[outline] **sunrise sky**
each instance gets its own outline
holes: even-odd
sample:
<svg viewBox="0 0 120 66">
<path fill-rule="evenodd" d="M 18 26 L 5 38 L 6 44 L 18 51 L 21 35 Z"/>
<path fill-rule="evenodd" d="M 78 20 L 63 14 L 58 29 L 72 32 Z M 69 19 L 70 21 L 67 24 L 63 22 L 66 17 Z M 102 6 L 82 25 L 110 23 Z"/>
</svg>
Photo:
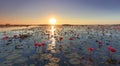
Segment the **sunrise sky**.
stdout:
<svg viewBox="0 0 120 66">
<path fill-rule="evenodd" d="M 49 24 L 49 20 L 50 18 L 54 18 L 58 21 L 55 23 L 60 24 L 120 24 L 120 0 L 0 0 L 0 24 L 7 24 L 5 23 L 14 24 Z"/>
</svg>

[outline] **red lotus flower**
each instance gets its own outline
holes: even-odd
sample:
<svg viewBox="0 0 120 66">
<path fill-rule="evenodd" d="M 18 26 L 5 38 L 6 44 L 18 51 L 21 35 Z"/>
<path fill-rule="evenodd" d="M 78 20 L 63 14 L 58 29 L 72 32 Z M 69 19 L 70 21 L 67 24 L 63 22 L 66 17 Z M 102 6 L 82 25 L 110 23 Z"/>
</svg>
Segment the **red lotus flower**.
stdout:
<svg viewBox="0 0 120 66">
<path fill-rule="evenodd" d="M 70 40 L 74 40 L 71 36 L 69 39 Z"/>
<path fill-rule="evenodd" d="M 34 46 L 36 47 L 40 44 L 37 43 L 35 43 Z"/>
<path fill-rule="evenodd" d="M 14 38 L 17 38 L 17 35 L 15 33 Z"/>
<path fill-rule="evenodd" d="M 2 38 L 4 40 L 9 39 L 9 36 L 6 36 Z"/>
<path fill-rule="evenodd" d="M 93 48 L 88 48 L 89 51 L 93 51 L 95 49 Z"/>
<path fill-rule="evenodd" d="M 63 37 L 59 37 L 59 40 L 62 41 Z"/>
<path fill-rule="evenodd" d="M 5 36 L 6 39 L 10 38 L 8 37 L 10 36 Z"/>
<path fill-rule="evenodd" d="M 116 52 L 116 49 L 110 46 L 108 46 L 109 51 L 112 52 Z"/>
<path fill-rule="evenodd" d="M 38 47 L 41 47 L 42 45 L 43 44 L 38 44 Z"/>
<path fill-rule="evenodd" d="M 40 44 L 43 46 L 45 46 L 45 43 Z"/>
<path fill-rule="evenodd" d="M 98 44 L 102 45 L 102 41 L 98 41 Z"/>
</svg>

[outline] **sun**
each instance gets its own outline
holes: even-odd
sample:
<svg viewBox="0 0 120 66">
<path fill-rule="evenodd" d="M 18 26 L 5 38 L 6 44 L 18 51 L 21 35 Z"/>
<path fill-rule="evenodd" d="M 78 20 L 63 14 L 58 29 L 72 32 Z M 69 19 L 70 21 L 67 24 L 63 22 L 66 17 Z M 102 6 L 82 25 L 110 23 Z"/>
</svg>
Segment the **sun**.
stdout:
<svg viewBox="0 0 120 66">
<path fill-rule="evenodd" d="M 49 20 L 50 24 L 55 24 L 56 23 L 56 19 L 54 18 L 52 18 Z"/>
</svg>

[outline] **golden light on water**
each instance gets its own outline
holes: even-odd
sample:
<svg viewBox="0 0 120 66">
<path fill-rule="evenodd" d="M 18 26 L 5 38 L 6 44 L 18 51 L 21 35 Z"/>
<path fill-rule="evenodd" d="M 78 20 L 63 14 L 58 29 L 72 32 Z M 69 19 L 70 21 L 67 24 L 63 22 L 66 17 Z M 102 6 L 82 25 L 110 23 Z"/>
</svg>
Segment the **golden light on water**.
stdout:
<svg viewBox="0 0 120 66">
<path fill-rule="evenodd" d="M 56 24 L 56 19 L 54 18 L 52 18 L 49 20 L 50 24 Z"/>
<path fill-rule="evenodd" d="M 51 26 L 51 32 L 54 37 L 54 30 L 55 32 L 54 26 Z"/>
<path fill-rule="evenodd" d="M 52 38 L 51 36 L 52 43 L 50 45 L 52 46 L 50 47 L 52 50 L 50 50 L 52 54 L 53 52 L 54 51 L 55 54 L 55 50 L 52 49 L 54 49 L 53 46 L 55 47 L 56 45 L 56 41 L 54 37 L 55 27 L 53 26 L 51 26 L 51 34 Z"/>
<path fill-rule="evenodd" d="M 55 32 L 54 34 L 55 30 L 54 24 L 56 24 L 56 19 L 55 18 L 51 18 L 49 21 L 51 25 L 52 23 L 51 28 L 51 33 L 52 39 L 51 37 L 52 43 L 51 45 L 54 46 L 56 45 L 54 36 Z"/>
</svg>

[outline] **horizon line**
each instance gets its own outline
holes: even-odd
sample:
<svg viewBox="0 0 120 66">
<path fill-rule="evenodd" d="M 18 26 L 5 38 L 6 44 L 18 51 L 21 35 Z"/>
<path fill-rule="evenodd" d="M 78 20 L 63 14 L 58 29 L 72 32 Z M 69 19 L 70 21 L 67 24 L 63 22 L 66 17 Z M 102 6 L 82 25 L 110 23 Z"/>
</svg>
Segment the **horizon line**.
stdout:
<svg viewBox="0 0 120 66">
<path fill-rule="evenodd" d="M 116 23 L 112 24 L 53 24 L 56 25 L 120 25 L 120 24 L 114 24 Z M 53 25 L 51 24 L 11 24 L 8 23 L 4 24 L 0 24 L 1 25 Z"/>
</svg>

